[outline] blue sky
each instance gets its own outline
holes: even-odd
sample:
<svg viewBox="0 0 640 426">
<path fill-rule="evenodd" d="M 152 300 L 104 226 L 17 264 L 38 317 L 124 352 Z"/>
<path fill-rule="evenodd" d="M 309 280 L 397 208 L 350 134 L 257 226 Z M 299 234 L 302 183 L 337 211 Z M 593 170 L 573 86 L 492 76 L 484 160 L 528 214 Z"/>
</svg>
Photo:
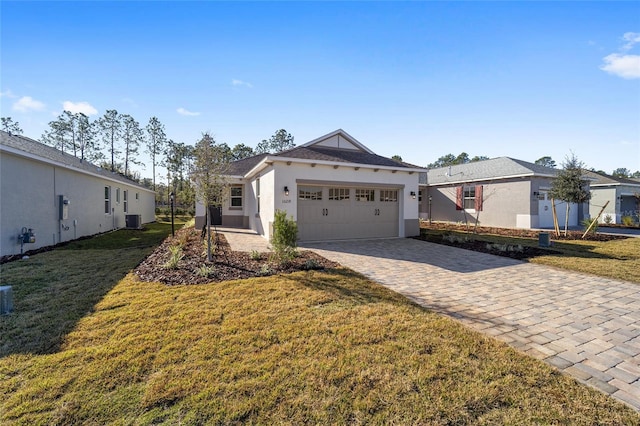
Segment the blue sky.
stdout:
<svg viewBox="0 0 640 426">
<path fill-rule="evenodd" d="M 610 172 L 618 166 L 640 171 L 640 2 L 147 2 L 1 2 L 1 113 L 19 122 L 26 135 L 38 139 L 51 121 L 65 108 L 90 114 L 94 120 L 111 108 L 131 115 L 144 125 L 152 115 L 163 121 L 169 138 L 193 145 L 203 131 L 210 131 L 221 142 L 254 146 L 282 127 L 294 135 L 298 145 L 341 127 L 381 156 L 401 155 L 405 161 L 424 166 L 446 153 L 512 157 L 532 162 L 548 154 L 559 164 L 572 152 L 588 166 Z"/>
</svg>

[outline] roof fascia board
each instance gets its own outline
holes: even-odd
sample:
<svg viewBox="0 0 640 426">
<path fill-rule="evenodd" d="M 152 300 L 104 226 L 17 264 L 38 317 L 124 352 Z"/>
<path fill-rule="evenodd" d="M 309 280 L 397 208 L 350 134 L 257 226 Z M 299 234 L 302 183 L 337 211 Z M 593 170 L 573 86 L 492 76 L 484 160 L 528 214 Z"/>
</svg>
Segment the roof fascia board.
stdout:
<svg viewBox="0 0 640 426">
<path fill-rule="evenodd" d="M 302 145 L 300 147 L 307 147 L 315 144 L 323 140 L 328 139 L 332 137 L 337 135 L 341 135 L 349 142 L 366 152 L 370 154 L 375 154 L 375 153 L 356 139 L 343 130 L 339 129 L 328 134 L 324 135 Z"/>
<path fill-rule="evenodd" d="M 121 180 L 106 176 L 86 170 L 61 163 L 57 161 L 41 157 L 37 155 L 15 148 L 4 145 L 0 145 L 0 151 L 5 151 L 14 155 L 32 160 L 38 162 L 51 165 L 57 167 L 91 176 L 122 184 L 127 184 L 148 192 L 155 194 L 155 191 L 146 188 L 135 182 L 125 182 Z M 87 162 L 86 164 L 92 164 Z"/>
<path fill-rule="evenodd" d="M 285 157 L 277 157 L 272 157 L 270 160 L 274 162 L 288 162 L 304 164 L 311 164 L 335 166 L 346 167 L 353 167 L 374 169 L 387 170 L 392 170 L 417 173 L 426 171 L 425 169 L 419 168 L 397 167 L 368 164 L 347 162 L 339 162 L 324 160 L 316 160 Z"/>
</svg>

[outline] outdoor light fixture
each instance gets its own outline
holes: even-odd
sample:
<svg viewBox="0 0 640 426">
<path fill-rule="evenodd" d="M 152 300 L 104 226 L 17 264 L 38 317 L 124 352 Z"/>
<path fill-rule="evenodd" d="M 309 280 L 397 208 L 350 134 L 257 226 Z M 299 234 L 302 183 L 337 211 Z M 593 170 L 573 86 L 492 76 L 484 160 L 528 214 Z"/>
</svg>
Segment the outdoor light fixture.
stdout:
<svg viewBox="0 0 640 426">
<path fill-rule="evenodd" d="M 289 196 L 289 190 L 288 186 L 285 186 L 284 188 L 284 192 L 286 196 Z"/>
<path fill-rule="evenodd" d="M 415 191 L 411 191 L 410 194 L 413 199 L 417 198 L 416 197 L 416 193 Z"/>
</svg>

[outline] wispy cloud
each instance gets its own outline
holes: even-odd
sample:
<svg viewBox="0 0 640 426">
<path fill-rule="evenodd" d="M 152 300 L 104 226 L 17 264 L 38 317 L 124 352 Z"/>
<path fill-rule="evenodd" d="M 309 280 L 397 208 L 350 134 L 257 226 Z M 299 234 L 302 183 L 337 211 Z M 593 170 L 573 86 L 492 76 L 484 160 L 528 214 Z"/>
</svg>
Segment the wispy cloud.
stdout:
<svg viewBox="0 0 640 426">
<path fill-rule="evenodd" d="M 187 116 L 198 116 L 202 113 L 198 112 L 193 112 L 181 107 L 176 110 L 180 115 Z"/>
<path fill-rule="evenodd" d="M 72 113 L 82 113 L 88 116 L 95 115 L 98 113 L 97 109 L 87 102 L 83 101 L 79 102 L 65 101 L 63 103 L 63 109 Z"/>
<path fill-rule="evenodd" d="M 249 88 L 253 88 L 253 86 L 251 83 L 247 82 L 237 79 L 232 79 L 232 85 L 235 86 L 243 86 Z"/>
<path fill-rule="evenodd" d="M 17 98 L 17 95 L 13 94 L 11 90 L 9 89 L 8 89 L 3 92 L 0 92 L 0 97 L 13 98 Z"/>
<path fill-rule="evenodd" d="M 640 78 L 640 55 L 630 54 L 628 52 L 633 49 L 636 44 L 640 43 L 640 33 L 628 32 L 623 35 L 622 39 L 624 43 L 620 48 L 621 53 L 613 53 L 604 57 L 603 59 L 604 63 L 600 68 L 602 70 L 611 74 L 627 79 L 636 79 Z"/>
<path fill-rule="evenodd" d="M 45 104 L 41 102 L 36 100 L 29 96 L 23 96 L 17 101 L 13 105 L 13 110 L 21 112 L 37 111 L 41 111 L 45 108 Z"/>
</svg>

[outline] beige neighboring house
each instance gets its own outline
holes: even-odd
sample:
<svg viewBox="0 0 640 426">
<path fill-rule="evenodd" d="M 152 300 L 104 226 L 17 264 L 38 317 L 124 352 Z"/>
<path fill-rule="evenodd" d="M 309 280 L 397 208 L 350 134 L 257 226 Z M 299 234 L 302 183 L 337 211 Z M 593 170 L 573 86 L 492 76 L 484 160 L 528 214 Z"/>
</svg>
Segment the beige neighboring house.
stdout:
<svg viewBox="0 0 640 426">
<path fill-rule="evenodd" d="M 105 232 L 127 226 L 136 227 L 155 220 L 155 193 L 148 189 L 119 175 L 102 169 L 94 165 L 29 138 L 0 131 L 0 256 L 19 254 L 22 250 L 27 251 L 68 241 L 81 237 Z M 23 235 L 31 229 L 34 237 Z"/>
<path fill-rule="evenodd" d="M 302 145 L 280 153 L 258 155 L 232 163 L 229 175 L 230 187 L 229 195 L 221 209 L 212 208 L 208 216 L 214 224 L 251 229 L 268 239 L 271 237 L 275 210 L 283 210 L 297 222 L 299 241 L 307 241 L 414 236 L 419 234 L 418 199 L 419 173 L 424 169 L 377 155 L 343 130 L 337 130 Z M 196 226 L 200 229 L 205 223 L 205 205 L 196 202 Z"/>
<path fill-rule="evenodd" d="M 595 217 L 609 201 L 603 213 L 599 218 L 599 222 L 603 223 L 609 220 L 613 223 L 618 224 L 622 224 L 622 217 L 629 216 L 633 218 L 636 223 L 640 220 L 640 181 L 632 179 L 620 178 L 589 171 L 585 173 L 591 180 L 591 189 L 592 197 L 590 203 L 590 213 L 591 217 Z"/>
<path fill-rule="evenodd" d="M 430 218 L 435 221 L 460 222 L 495 227 L 532 229 L 543 228 L 553 228 L 552 202 L 548 194 L 552 182 L 559 170 L 507 157 L 501 157 L 492 159 L 430 170 L 421 174 L 420 209 L 420 217 L 425 220 Z M 577 226 L 589 213 L 588 204 L 570 204 L 569 215 L 569 226 Z M 559 223 L 564 225 L 566 216 L 566 202 L 554 200 Z"/>
</svg>

